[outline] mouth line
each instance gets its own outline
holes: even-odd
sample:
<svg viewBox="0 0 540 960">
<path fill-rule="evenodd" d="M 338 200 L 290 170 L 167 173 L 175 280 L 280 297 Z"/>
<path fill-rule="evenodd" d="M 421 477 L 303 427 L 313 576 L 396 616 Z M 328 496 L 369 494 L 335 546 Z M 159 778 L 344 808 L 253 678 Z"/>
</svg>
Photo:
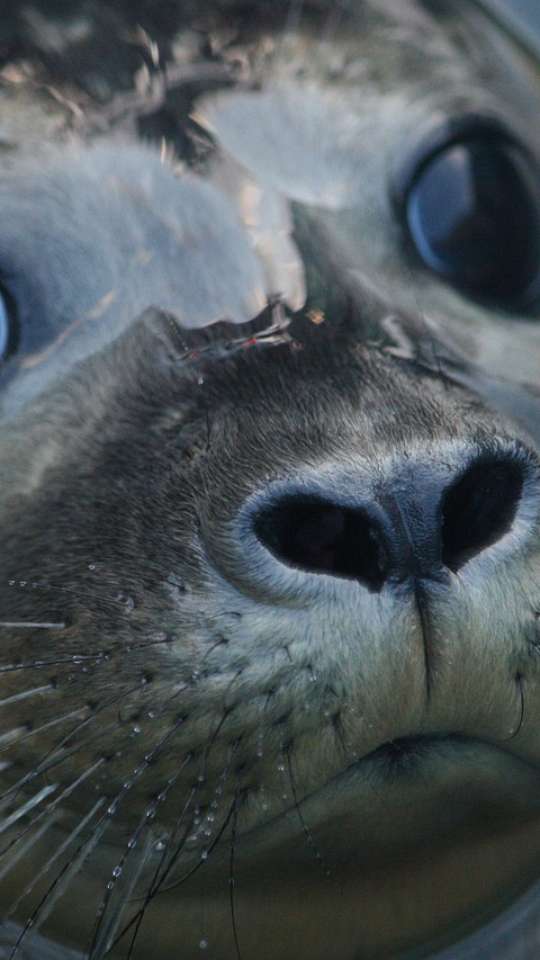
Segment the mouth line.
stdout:
<svg viewBox="0 0 540 960">
<path fill-rule="evenodd" d="M 462 805 L 468 803 L 469 791 L 463 792 L 468 770 L 472 777 L 471 811 L 478 803 L 478 784 L 473 771 L 479 771 L 480 783 L 485 773 L 493 788 L 494 780 L 500 784 L 501 814 L 504 820 L 508 815 L 513 821 L 514 802 L 523 814 L 525 807 L 536 816 L 540 810 L 540 803 L 533 798 L 540 795 L 540 763 L 534 764 L 495 743 L 459 733 L 441 732 L 427 735 L 412 734 L 384 742 L 304 796 L 295 797 L 294 803 L 264 822 L 252 825 L 242 836 L 242 841 L 258 838 L 265 846 L 265 838 L 277 831 L 285 835 L 294 825 L 318 822 L 317 810 L 327 803 L 336 810 L 334 819 L 351 814 L 356 817 L 359 809 L 369 810 L 371 803 L 392 802 L 391 797 L 397 791 L 410 788 L 412 796 L 422 803 L 419 792 L 429 798 L 428 774 L 432 774 L 435 797 L 439 785 L 444 787 L 448 772 L 463 770 L 464 777 L 458 790 Z M 504 785 L 511 781 L 513 773 L 523 785 L 525 791 L 533 790 L 532 800 L 529 804 L 521 791 L 513 801 Z M 366 795 L 373 793 L 373 801 L 366 802 Z"/>
<path fill-rule="evenodd" d="M 291 847 L 306 830 L 316 843 L 331 843 L 336 862 L 343 862 L 345 870 L 351 861 L 351 837 L 360 838 L 362 861 L 373 863 L 378 868 L 392 862 L 398 849 L 407 857 L 416 843 L 424 847 L 429 837 L 430 851 L 447 849 L 454 840 L 476 844 L 485 834 L 503 837 L 527 820 L 538 821 L 540 813 L 540 763 L 534 764 L 492 742 L 460 733 L 442 732 L 430 734 L 411 734 L 384 742 L 303 796 L 295 789 L 292 802 L 266 819 L 257 818 L 239 829 L 237 837 L 243 857 L 252 863 L 255 856 L 269 857 L 269 862 L 277 862 L 285 850 L 291 860 Z M 339 846 L 339 829 L 347 831 L 347 845 Z M 228 853 L 221 851 L 225 863 Z M 404 838 L 401 825 L 407 827 Z M 304 861 L 298 859 L 298 870 Z"/>
<path fill-rule="evenodd" d="M 425 769 L 430 761 L 444 761 L 457 766 L 468 759 L 477 765 L 479 753 L 492 754 L 500 762 L 512 764 L 540 779 L 540 763 L 535 764 L 507 749 L 501 744 L 459 733 L 440 732 L 431 734 L 410 734 L 386 741 L 343 769 L 309 793 L 295 801 L 294 805 L 284 810 L 267 822 L 250 829 L 244 837 L 267 827 L 287 817 L 301 815 L 303 808 L 334 788 L 339 791 L 348 789 L 347 782 L 350 778 L 354 783 L 356 776 L 365 774 L 365 783 L 377 787 L 400 787 L 409 781 L 411 787 L 417 784 L 420 776 L 425 774 Z M 357 784 L 351 788 L 357 790 Z"/>
<path fill-rule="evenodd" d="M 382 775 L 395 776 L 415 772 L 421 763 L 436 751 L 442 752 L 446 748 L 451 751 L 456 751 L 483 742 L 462 734 L 442 733 L 436 734 L 414 734 L 401 736 L 393 740 L 386 741 L 347 767 L 334 779 L 338 779 L 350 771 L 361 769 L 364 765 L 371 764 L 375 766 Z"/>
<path fill-rule="evenodd" d="M 423 762 L 436 758 L 458 761 L 469 751 L 485 750 L 495 752 L 510 759 L 536 774 L 540 774 L 540 760 L 537 764 L 526 759 L 517 752 L 510 749 L 507 742 L 487 739 L 456 732 L 442 731 L 438 733 L 405 735 L 384 742 L 345 768 L 328 782 L 327 786 L 345 776 L 369 765 L 375 770 L 380 778 L 392 778 L 417 773 Z"/>
</svg>

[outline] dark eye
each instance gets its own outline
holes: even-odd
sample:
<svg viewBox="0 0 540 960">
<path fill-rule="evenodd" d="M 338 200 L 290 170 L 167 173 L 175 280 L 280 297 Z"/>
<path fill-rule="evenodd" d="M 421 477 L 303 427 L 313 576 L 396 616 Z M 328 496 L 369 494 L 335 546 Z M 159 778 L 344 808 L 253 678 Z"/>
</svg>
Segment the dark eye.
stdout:
<svg viewBox="0 0 540 960">
<path fill-rule="evenodd" d="M 424 151 L 409 171 L 401 197 L 402 213 L 409 237 L 425 265 L 456 287 L 476 298 L 493 302 L 508 308 L 524 308 L 538 296 L 540 284 L 540 174 L 535 159 L 497 123 L 477 121 L 465 124 L 461 130 L 454 129 L 446 141 Z"/>
</svg>

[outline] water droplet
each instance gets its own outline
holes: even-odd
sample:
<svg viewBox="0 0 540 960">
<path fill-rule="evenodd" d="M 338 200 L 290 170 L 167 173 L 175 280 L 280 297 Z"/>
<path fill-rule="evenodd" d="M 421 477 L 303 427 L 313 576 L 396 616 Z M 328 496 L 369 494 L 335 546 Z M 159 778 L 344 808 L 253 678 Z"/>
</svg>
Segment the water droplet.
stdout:
<svg viewBox="0 0 540 960">
<path fill-rule="evenodd" d="M 116 879 L 121 876 L 122 872 L 122 867 L 118 864 L 112 871 L 112 876 Z"/>
<path fill-rule="evenodd" d="M 201 861 L 206 861 L 208 858 L 208 851 L 206 850 L 202 850 L 200 856 Z"/>
<path fill-rule="evenodd" d="M 155 844 L 154 848 L 157 852 L 161 852 L 166 849 L 165 848 L 165 842 L 162 840 L 158 840 Z"/>
<path fill-rule="evenodd" d="M 199 385 L 203 385 L 205 381 L 203 376 L 198 376 L 197 380 L 197 384 Z"/>
<path fill-rule="evenodd" d="M 91 571 L 95 571 L 96 569 L 96 564 L 94 563 L 89 563 L 88 565 L 88 569 Z"/>
<path fill-rule="evenodd" d="M 208 941 L 206 938 L 202 938 L 199 942 L 199 948 L 202 950 L 206 950 L 208 947 Z"/>
<path fill-rule="evenodd" d="M 280 772 L 284 772 L 285 770 L 285 766 L 283 763 L 279 763 L 277 767 L 278 771 Z"/>
</svg>

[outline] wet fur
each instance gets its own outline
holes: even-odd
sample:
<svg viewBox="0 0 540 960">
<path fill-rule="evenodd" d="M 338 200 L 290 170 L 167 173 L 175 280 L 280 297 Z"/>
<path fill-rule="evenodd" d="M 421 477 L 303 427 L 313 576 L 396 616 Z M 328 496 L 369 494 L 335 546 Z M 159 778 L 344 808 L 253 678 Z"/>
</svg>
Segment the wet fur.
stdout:
<svg viewBox="0 0 540 960">
<path fill-rule="evenodd" d="M 0 242 L 0 259 L 23 307 L 29 333 L 21 359 L 5 366 L 0 457 L 2 544 L 0 598 L 3 621 L 58 624 L 40 629 L 3 628 L 2 695 L 14 735 L 13 765 L 4 771 L 6 791 L 22 780 L 7 813 L 44 784 L 57 784 L 49 802 L 84 776 L 65 804 L 65 830 L 73 830 L 96 802 L 96 815 L 17 915 L 21 956 L 42 957 L 24 922 L 47 910 L 47 889 L 62 872 L 76 885 L 78 849 L 96 898 L 80 925 L 96 959 L 133 916 L 149 916 L 122 941 L 125 954 L 140 941 L 161 892 L 193 871 L 198 902 L 235 880 L 244 857 L 244 884 L 256 883 L 259 865 L 239 835 L 283 809 L 284 796 L 299 824 L 300 843 L 286 854 L 318 879 L 330 868 L 302 811 L 302 799 L 356 761 L 357 709 L 379 728 L 363 744 L 362 755 L 414 724 L 429 737 L 450 721 L 437 701 L 428 719 L 394 700 L 404 661 L 393 626 L 372 602 L 365 610 L 343 586 L 340 630 L 331 603 L 292 584 L 283 610 L 274 603 L 276 583 L 238 550 L 233 527 L 242 504 L 269 483 L 321 475 L 343 491 L 392 474 L 402 457 L 417 465 L 458 464 L 463 451 L 514 451 L 527 460 L 531 524 L 540 480 L 535 450 L 538 398 L 530 384 L 540 352 L 538 329 L 527 319 L 495 316 L 422 274 L 402 257 L 385 177 L 410 106 L 421 126 L 435 111 L 463 101 L 515 113 L 529 136 L 525 66 L 508 53 L 505 69 L 490 73 L 496 32 L 476 47 L 466 18 L 445 20 L 440 34 L 423 6 L 380 3 L 342 14 L 357 31 L 369 27 L 370 75 L 360 90 L 352 56 L 337 71 L 355 107 L 391 89 L 379 142 L 364 145 L 368 125 L 359 123 L 348 146 L 362 155 L 334 178 L 341 92 L 331 86 L 333 49 L 319 40 L 329 15 L 325 4 L 311 4 L 297 124 L 286 124 L 288 152 L 282 169 L 257 163 L 264 136 L 240 159 L 208 143 L 193 172 L 171 171 L 149 147 L 123 142 L 44 148 L 39 171 L 21 145 L 21 164 L 7 163 L 1 186 L 6 227 Z M 465 733 L 505 706 L 495 722 L 505 736 L 534 728 L 538 697 L 538 539 L 537 533 L 509 572 L 504 563 L 461 604 L 439 601 L 438 614 L 454 642 L 427 666 Z M 263 95 L 269 72 L 291 82 L 291 50 L 265 59 L 259 20 L 242 40 L 258 90 L 229 88 L 194 99 L 201 128 L 228 145 L 227 104 L 251 106 L 263 121 L 277 110 Z M 262 4 L 263 30 L 290 29 L 292 54 L 300 58 L 303 40 L 294 40 L 295 6 L 288 8 L 289 21 Z M 242 926 L 231 883 L 230 932 L 219 956 L 244 956 Z M 502 608 L 510 624 L 507 657 L 495 672 L 490 658 Z M 193 921 L 184 943 L 163 941 L 162 955 L 198 955 Z M 317 142 L 328 89 L 327 133 L 317 162 L 293 169 Z M 242 188 L 259 189 L 259 222 L 250 223 L 240 201 Z M 400 55 L 380 66 L 389 36 L 400 30 Z M 414 777 L 414 752 L 405 753 L 391 776 Z M 23 860 L 16 895 L 32 880 L 32 862 Z M 460 655 L 464 668 L 458 685 L 448 664 Z M 216 863 L 216 879 L 200 879 L 207 859 Z M 41 230 L 49 241 L 36 249 L 31 239 Z M 92 839 L 104 860 L 93 867 Z M 289 298 L 273 299 L 281 279 Z M 41 775 L 59 749 L 62 762 Z M 37 867 L 52 853 L 38 848 Z M 369 636 L 360 665 L 356 652 Z M 67 939 L 78 937 L 76 917 Z M 136 892 L 136 909 L 123 909 Z M 281 98 L 285 114 L 295 100 Z M 75 885 L 75 903 L 87 895 Z M 299 305 L 304 282 L 309 300 Z M 92 917 L 101 899 L 102 919 Z"/>
</svg>

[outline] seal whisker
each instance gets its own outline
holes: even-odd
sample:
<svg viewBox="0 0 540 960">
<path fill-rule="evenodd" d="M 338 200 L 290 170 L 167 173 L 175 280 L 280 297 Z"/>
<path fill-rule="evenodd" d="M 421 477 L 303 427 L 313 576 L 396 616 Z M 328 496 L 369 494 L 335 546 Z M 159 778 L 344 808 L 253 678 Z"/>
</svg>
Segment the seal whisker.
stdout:
<svg viewBox="0 0 540 960">
<path fill-rule="evenodd" d="M 111 945 L 113 947 L 122 939 L 132 926 L 134 927 L 128 951 L 127 960 L 130 960 L 134 950 L 135 944 L 146 910 L 158 889 L 160 884 L 159 876 L 167 857 L 167 845 L 164 845 L 162 853 L 151 880 L 142 906 L 139 910 L 124 928 Z M 191 791 L 177 820 L 173 832 L 173 836 L 179 831 L 184 819 L 184 817 L 192 803 L 196 793 L 196 787 L 192 787 Z M 190 822 L 185 831 L 182 840 L 183 845 L 191 828 L 192 822 Z M 192 758 L 186 758 L 187 761 Z"/>
<path fill-rule="evenodd" d="M 58 716 L 37 727 L 30 729 L 22 736 L 17 738 L 16 743 L 26 742 L 33 737 L 42 733 L 46 730 L 80 715 L 89 708 L 84 707 L 79 709 L 71 711 L 69 713 Z M 6 752 L 12 745 L 12 741 L 8 741 L 6 744 L 0 747 L 0 754 Z M 12 786 L 11 790 L 15 789 Z M 0 797 L 4 796 L 3 793 Z"/>
<path fill-rule="evenodd" d="M 38 659 L 21 663 L 13 663 L 0 665 L 0 674 L 20 671 L 30 669 L 42 669 L 49 666 L 54 666 L 66 664 L 72 667 L 75 664 L 83 662 L 92 662 L 94 666 L 99 662 L 104 661 L 109 654 L 108 650 L 107 652 L 101 652 L 91 655 L 75 653 L 70 655 L 48 660 Z"/>
<path fill-rule="evenodd" d="M 17 848 L 13 850 L 11 856 L 6 856 L 0 866 L 0 881 L 23 859 L 53 825 L 58 822 L 61 817 L 61 811 L 55 811 L 38 829 L 29 835 L 25 843 L 20 844 Z"/>
<path fill-rule="evenodd" d="M 138 823 L 127 844 L 123 854 L 113 872 L 113 880 L 123 874 L 125 865 L 136 846 L 145 828 L 149 828 L 151 819 L 150 813 L 154 813 L 158 806 L 164 802 L 177 782 L 182 772 L 192 759 L 188 754 L 173 777 L 169 779 L 157 796 L 155 802 L 144 811 Z M 105 935 L 102 928 L 104 924 L 108 908 L 115 886 L 107 884 L 107 888 L 98 911 L 98 917 L 89 952 L 91 960 L 99 955 L 100 947 L 104 941 Z M 118 925 L 117 923 L 115 929 L 112 934 L 108 925 L 106 937 L 107 949 L 111 944 Z M 124 898 L 126 903 L 129 898 Z"/>
<path fill-rule="evenodd" d="M 305 819 L 300 806 L 295 778 L 293 773 L 291 751 L 292 744 L 288 744 L 284 751 L 293 801 L 298 818 L 308 847 L 313 855 L 320 865 L 326 876 L 329 872 L 323 857 L 316 843 L 311 830 Z"/>
<path fill-rule="evenodd" d="M 50 784 L 45 786 L 32 797 L 22 804 L 10 814 L 0 821 L 0 834 L 5 832 L 19 820 L 26 815 L 57 789 L 58 784 Z M 43 811 L 37 816 L 41 817 Z"/>
<path fill-rule="evenodd" d="M 242 960 L 242 955 L 240 947 L 236 910 L 235 894 L 236 890 L 235 861 L 235 854 L 237 833 L 238 807 L 239 796 L 238 791 L 235 794 L 231 828 L 230 852 L 229 863 L 229 894 L 231 922 L 237 960 Z"/>
<path fill-rule="evenodd" d="M 32 819 L 23 829 L 20 833 L 15 836 L 0 852 L 0 857 L 3 857 L 11 849 L 18 844 L 23 837 L 27 835 L 34 825 L 52 812 L 56 810 L 61 803 L 65 800 L 94 773 L 105 762 L 104 758 L 100 758 L 81 774 Z M 46 787 L 47 795 L 58 787 L 57 783 L 56 785 Z M 29 812 L 22 807 L 23 813 Z"/>
<path fill-rule="evenodd" d="M 56 849 L 49 859 L 45 861 L 29 883 L 22 891 L 7 909 L 5 920 L 13 915 L 25 897 L 29 895 L 41 878 L 50 870 L 53 865 L 63 854 L 93 818 L 104 802 L 104 798 L 102 796 L 86 815 L 77 823 L 73 829 Z"/>
<path fill-rule="evenodd" d="M 220 829 L 206 851 L 206 856 L 203 858 L 181 878 L 168 886 L 163 886 L 181 852 L 184 839 L 181 845 L 175 850 L 166 870 L 160 880 L 155 892 L 156 894 L 161 889 L 165 892 L 181 884 L 193 874 L 207 859 L 219 841 L 229 822 L 232 815 L 233 807 L 232 805 Z M 231 746 L 227 765 L 222 772 L 219 778 L 219 785 L 216 791 L 221 793 L 229 775 L 234 757 L 240 741 L 236 740 Z M 200 788 L 200 782 L 193 788 L 196 790 Z"/>
<path fill-rule="evenodd" d="M 9 960 L 14 960 L 25 938 L 31 930 L 37 930 L 46 919 L 71 882 L 99 842 L 111 821 L 107 812 L 98 821 L 91 836 L 81 844 L 56 876 L 45 892 L 35 909 L 25 922 L 9 956 Z M 102 805 L 106 798 L 100 796 L 93 809 L 97 810 L 98 804 Z"/>
<path fill-rule="evenodd" d="M 92 737 L 82 741 L 73 749 L 58 759 L 56 755 L 68 741 L 72 739 L 76 734 L 96 720 L 103 711 L 139 691 L 141 686 L 137 685 L 101 704 L 92 710 L 92 713 L 64 735 L 56 744 L 47 751 L 37 766 L 9 788 L 4 794 L 0 795 L 0 800 L 4 797 L 19 790 L 23 785 L 51 768 L 64 762 L 78 752 L 92 741 Z M 50 722 L 27 733 L 24 740 L 52 725 L 55 721 Z M 74 711 L 70 714 L 67 714 L 57 722 L 76 715 L 82 711 Z M 113 730 L 117 728 L 117 722 L 108 728 Z M 90 709 L 88 703 L 82 710 Z M 101 730 L 99 736 L 101 737 L 105 731 Z M 53 762 L 47 764 L 49 759 Z"/>
<path fill-rule="evenodd" d="M 41 762 L 34 768 L 8 789 L 3 796 L 7 797 L 13 794 L 16 796 L 20 789 L 26 784 L 30 782 L 38 776 L 48 773 L 74 757 L 83 749 L 93 742 L 97 740 L 101 743 L 103 737 L 117 729 L 118 724 L 116 723 L 103 727 L 98 733 L 94 734 L 83 741 L 71 750 L 65 752 L 58 756 L 59 750 L 54 753 L 49 752 L 50 759 L 48 763 Z M 68 733 L 66 740 L 71 737 Z"/>
<path fill-rule="evenodd" d="M 155 846 L 155 839 L 150 831 L 147 836 L 143 847 L 136 857 L 132 857 L 128 863 L 133 863 L 133 868 L 126 881 L 125 876 L 125 865 L 127 855 L 113 871 L 113 879 L 108 882 L 107 889 L 109 896 L 106 905 L 102 904 L 98 909 L 99 917 L 91 946 L 88 953 L 89 960 L 99 960 L 108 953 L 112 946 L 124 913 L 133 898 L 134 891 Z M 117 901 L 111 909 L 112 898 L 115 894 Z M 124 882 L 120 884 L 120 876 Z M 106 912 L 110 914 L 106 919 Z"/>
<path fill-rule="evenodd" d="M 54 691 L 55 686 L 51 681 L 47 684 L 29 688 L 16 694 L 14 694 L 0 700 L 0 707 L 10 705 L 40 694 L 45 694 Z"/>
<path fill-rule="evenodd" d="M 154 891 L 153 896 L 161 892 L 167 892 L 182 885 L 196 873 L 207 861 L 209 857 L 221 839 L 231 821 L 234 809 L 234 801 L 230 807 L 224 819 L 218 832 L 209 846 L 200 859 L 179 878 L 167 886 L 163 885 L 173 866 L 177 859 L 179 852 L 176 850 L 174 856 L 167 868 L 165 873 L 159 882 L 158 888 Z"/>
</svg>

